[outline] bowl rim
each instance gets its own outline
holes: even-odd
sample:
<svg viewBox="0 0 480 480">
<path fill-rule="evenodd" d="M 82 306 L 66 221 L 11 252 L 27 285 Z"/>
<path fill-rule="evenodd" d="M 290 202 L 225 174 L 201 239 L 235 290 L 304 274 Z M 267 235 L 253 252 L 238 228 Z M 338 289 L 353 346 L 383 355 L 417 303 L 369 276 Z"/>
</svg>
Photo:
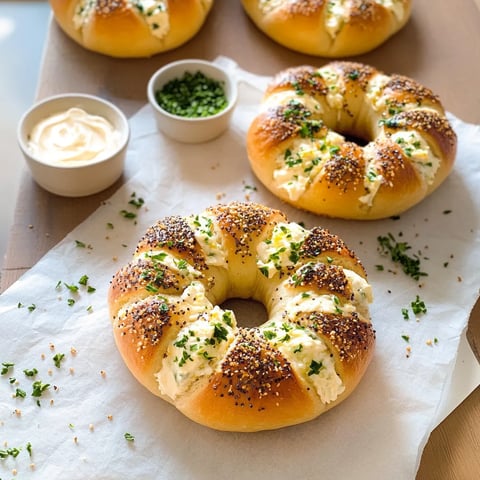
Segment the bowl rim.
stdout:
<svg viewBox="0 0 480 480">
<path fill-rule="evenodd" d="M 147 97 L 149 102 L 156 111 L 173 120 L 182 121 L 188 123 L 192 123 L 196 122 L 201 123 L 209 121 L 223 116 L 231 112 L 234 108 L 238 99 L 238 87 L 237 82 L 227 70 L 214 62 L 202 59 L 196 59 L 192 58 L 179 60 L 167 63 L 154 72 L 149 79 L 147 86 Z M 187 66 L 189 65 L 197 65 L 197 70 L 201 70 L 201 66 L 205 66 L 213 68 L 222 73 L 229 83 L 231 93 L 231 97 L 228 101 L 228 105 L 222 110 L 213 115 L 202 117 L 189 117 L 172 114 L 160 106 L 156 100 L 155 96 L 154 85 L 158 78 L 173 68 L 181 66 Z"/>
<path fill-rule="evenodd" d="M 52 95 L 35 102 L 23 113 L 18 122 L 16 134 L 18 143 L 25 156 L 30 160 L 47 167 L 60 170 L 83 169 L 88 168 L 101 163 L 107 162 L 122 152 L 127 146 L 130 140 L 131 130 L 128 119 L 124 112 L 112 102 L 96 95 L 84 93 L 69 92 Z M 121 140 L 115 149 L 110 152 L 107 156 L 99 156 L 99 158 L 87 162 L 68 164 L 55 164 L 44 161 L 33 154 L 24 139 L 23 128 L 26 121 L 33 113 L 51 103 L 72 99 L 82 99 L 97 103 L 102 105 L 111 111 L 119 120 L 122 127 L 119 131 L 121 136 Z"/>
</svg>

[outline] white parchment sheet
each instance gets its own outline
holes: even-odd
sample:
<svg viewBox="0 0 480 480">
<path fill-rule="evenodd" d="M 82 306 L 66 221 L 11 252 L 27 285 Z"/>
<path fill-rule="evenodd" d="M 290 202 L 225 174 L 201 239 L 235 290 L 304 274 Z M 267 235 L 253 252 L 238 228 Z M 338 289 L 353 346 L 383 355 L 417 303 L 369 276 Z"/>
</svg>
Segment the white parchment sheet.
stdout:
<svg viewBox="0 0 480 480">
<path fill-rule="evenodd" d="M 242 479 L 261 478 L 338 479 L 413 479 L 424 444 L 436 424 L 439 408 L 448 390 L 459 343 L 479 291 L 480 213 L 480 128 L 449 116 L 459 137 L 459 152 L 454 171 L 437 192 L 399 218 L 365 223 L 321 218 L 289 208 L 264 189 L 251 173 L 245 151 L 245 133 L 259 105 L 266 79 L 236 69 L 240 82 L 240 97 L 230 130 L 214 141 L 200 145 L 183 145 L 158 135 L 149 105 L 144 107 L 131 120 L 132 133 L 126 167 L 137 174 L 0 297 L 0 458 L 0 478 L 37 479 Z M 139 385 L 124 366 L 113 341 L 106 300 L 109 281 L 116 270 L 127 263 L 143 231 L 161 217 L 172 214 L 200 213 L 203 208 L 221 202 L 248 199 L 284 210 L 292 221 L 304 222 L 308 228 L 321 224 L 340 236 L 362 258 L 376 297 L 370 310 L 377 334 L 377 345 L 373 361 L 358 388 L 344 403 L 310 423 L 275 431 L 247 434 L 218 432 L 193 423 Z M 418 282 L 406 275 L 389 257 L 380 255 L 377 237 L 389 235 L 409 245 L 408 253 L 420 257 L 422 270 L 428 274 Z M 412 313 L 411 302 L 418 298 L 428 310 L 417 317 Z M 137 218 L 126 218 L 122 211 L 133 212 Z M 403 309 L 409 310 L 409 319 L 404 319 Z"/>
</svg>

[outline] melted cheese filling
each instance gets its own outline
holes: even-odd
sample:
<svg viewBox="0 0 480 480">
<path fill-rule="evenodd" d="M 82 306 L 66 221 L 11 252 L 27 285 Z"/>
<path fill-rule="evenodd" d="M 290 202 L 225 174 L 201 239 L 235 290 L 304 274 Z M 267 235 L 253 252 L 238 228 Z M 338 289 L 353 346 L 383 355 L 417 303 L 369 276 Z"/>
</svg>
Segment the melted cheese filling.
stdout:
<svg viewBox="0 0 480 480">
<path fill-rule="evenodd" d="M 206 258 L 206 263 L 211 266 L 222 266 L 227 267 L 226 253 L 223 244 L 223 237 L 213 218 L 201 215 L 195 215 L 188 218 L 187 222 L 193 231 L 196 239 L 202 248 Z"/>
<path fill-rule="evenodd" d="M 187 391 L 202 377 L 211 375 L 216 370 L 234 339 L 234 332 L 236 328 L 236 323 L 234 313 L 228 310 L 223 310 L 218 306 L 213 307 L 206 297 L 203 285 L 196 283 L 192 283 L 187 294 L 181 295 L 185 302 L 190 305 L 190 322 L 180 330 L 175 339 L 169 346 L 162 362 L 162 368 L 155 375 L 160 392 L 173 400 Z"/>
<path fill-rule="evenodd" d="M 290 322 L 272 321 L 260 329 L 266 339 L 283 354 L 299 377 L 309 384 L 312 385 L 323 403 L 327 404 L 335 400 L 346 389 L 340 377 L 336 372 L 333 357 L 323 341 L 310 331 Z"/>
<path fill-rule="evenodd" d="M 144 252 L 138 256 L 153 263 L 153 271 L 150 273 L 155 273 L 156 266 L 159 264 L 165 265 L 168 269 L 177 273 L 183 277 L 193 280 L 201 277 L 202 273 L 197 270 L 186 261 L 182 259 L 178 259 L 167 252 L 162 250 L 154 251 Z"/>
<path fill-rule="evenodd" d="M 359 201 L 364 205 L 368 207 L 372 206 L 374 199 L 379 189 L 384 182 L 384 177 L 376 171 L 374 161 L 374 143 L 369 143 L 364 148 L 365 163 L 366 169 L 364 179 L 364 187 L 367 193 L 359 198 Z"/>
<path fill-rule="evenodd" d="M 257 266 L 267 278 L 272 278 L 281 269 L 290 266 L 295 265 L 298 258 L 298 252 L 305 239 L 309 235 L 309 231 L 295 223 L 279 223 L 274 228 L 271 238 L 259 244 L 257 248 Z"/>
<path fill-rule="evenodd" d="M 401 147 L 404 153 L 411 161 L 420 177 L 429 185 L 434 181 L 435 175 L 440 165 L 440 159 L 434 155 L 427 143 L 417 131 L 400 131 L 391 135 L 391 139 Z"/>
<path fill-rule="evenodd" d="M 328 67 L 324 67 L 318 70 L 318 72 L 321 77 L 324 81 L 328 89 L 328 94 L 327 92 L 326 99 L 327 103 L 331 108 L 339 110 L 343 108 L 344 100 L 345 84 L 343 78 L 334 70 Z"/>
<path fill-rule="evenodd" d="M 325 16 L 325 28 L 333 40 L 339 33 L 344 25 L 349 22 L 352 12 L 351 12 L 353 4 L 352 0 L 328 0 Z M 393 13 L 397 21 L 401 22 L 405 14 L 403 0 L 374 0 L 374 2 L 382 6 Z"/>
<path fill-rule="evenodd" d="M 331 158 L 332 154 L 336 152 L 340 146 L 346 140 L 343 136 L 333 131 L 328 131 L 327 135 L 323 138 L 319 139 L 298 139 L 294 141 L 293 146 L 277 158 L 276 163 L 277 167 L 273 173 L 273 177 L 278 188 L 285 190 L 291 200 L 297 200 L 305 191 L 308 186 L 321 172 L 325 162 Z"/>
</svg>

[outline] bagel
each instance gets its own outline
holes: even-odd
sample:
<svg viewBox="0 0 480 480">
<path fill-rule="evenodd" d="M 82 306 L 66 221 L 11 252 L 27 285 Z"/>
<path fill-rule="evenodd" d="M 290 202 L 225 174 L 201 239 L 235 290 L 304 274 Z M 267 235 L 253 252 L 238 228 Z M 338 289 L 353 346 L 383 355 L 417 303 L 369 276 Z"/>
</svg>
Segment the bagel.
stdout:
<svg viewBox="0 0 480 480">
<path fill-rule="evenodd" d="M 341 57 L 359 55 L 370 51 L 379 46 L 406 25 L 411 13 L 411 0 L 246 0 L 242 0 L 244 10 L 256 26 L 264 33 L 278 43 L 293 50 L 306 54 L 327 57 Z"/>
<path fill-rule="evenodd" d="M 352 392 L 365 372 L 374 351 L 375 335 L 369 316 L 369 303 L 373 297 L 361 261 L 337 236 L 319 227 L 308 230 L 286 218 L 282 212 L 254 203 L 234 202 L 210 207 L 199 215 L 166 217 L 149 228 L 137 246 L 132 260 L 115 274 L 110 284 L 108 300 L 116 345 L 131 373 L 151 392 L 169 402 L 193 421 L 218 430 L 247 432 L 280 428 L 308 421 L 340 403 Z M 257 327 L 244 327 L 237 324 L 233 311 L 222 308 L 221 303 L 230 298 L 246 298 L 261 302 L 267 310 L 268 321 Z"/>
<path fill-rule="evenodd" d="M 445 115 L 444 109 L 438 97 L 429 89 L 409 78 L 399 75 L 389 76 L 370 66 L 359 63 L 336 61 L 319 68 L 303 66 L 286 69 L 278 74 L 267 88 L 258 114 L 250 124 L 247 134 L 247 153 L 253 171 L 266 188 L 284 201 L 302 209 L 324 216 L 364 220 L 384 218 L 400 214 L 418 203 L 435 190 L 447 177 L 453 168 L 457 146 L 457 137 Z M 367 142 L 363 147 L 354 138 Z"/>
<path fill-rule="evenodd" d="M 202 26 L 213 4 L 213 0 L 49 0 L 56 21 L 63 31 L 77 43 L 87 49 L 113 57 L 125 58 L 148 57 L 180 46 L 195 36 Z"/>
</svg>

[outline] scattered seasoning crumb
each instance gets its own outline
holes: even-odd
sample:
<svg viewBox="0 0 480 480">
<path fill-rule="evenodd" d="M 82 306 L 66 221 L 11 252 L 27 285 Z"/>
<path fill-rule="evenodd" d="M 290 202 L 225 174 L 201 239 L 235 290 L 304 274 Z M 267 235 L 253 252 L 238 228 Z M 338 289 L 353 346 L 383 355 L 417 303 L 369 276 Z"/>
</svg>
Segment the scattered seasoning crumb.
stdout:
<svg viewBox="0 0 480 480">
<path fill-rule="evenodd" d="M 44 360 L 46 358 L 44 353 L 41 354 L 41 359 Z"/>
<path fill-rule="evenodd" d="M 108 416 L 107 414 L 107 419 L 111 421 L 112 419 L 113 421 L 113 415 L 109 414 Z"/>
<path fill-rule="evenodd" d="M 12 469 L 12 475 L 16 476 L 17 474 L 17 469 L 13 468 L 15 469 Z"/>
<path fill-rule="evenodd" d="M 74 369 L 75 368 L 71 367 L 69 369 L 70 374 L 73 375 L 74 373 Z"/>
<path fill-rule="evenodd" d="M 426 345 L 431 346 L 433 345 L 433 341 L 431 339 L 427 339 L 426 341 Z"/>
<path fill-rule="evenodd" d="M 35 463 L 32 463 L 29 465 L 30 469 L 34 470 L 35 468 Z"/>
<path fill-rule="evenodd" d="M 71 347 L 70 350 L 71 355 L 74 356 L 77 354 L 77 349 L 75 347 Z"/>
<path fill-rule="evenodd" d="M 105 370 L 101 370 L 100 373 L 100 374 L 102 377 L 106 377 L 106 372 Z"/>
<path fill-rule="evenodd" d="M 78 442 L 78 438 L 79 437 L 75 436 L 73 438 L 74 443 L 77 444 Z"/>
<path fill-rule="evenodd" d="M 406 357 L 409 358 L 411 354 L 411 348 L 412 347 L 408 346 L 406 348 Z"/>
<path fill-rule="evenodd" d="M 16 409 L 15 408 L 14 413 L 17 417 L 20 417 L 22 412 L 21 411 L 20 409 Z"/>
<path fill-rule="evenodd" d="M 463 280 L 461 276 L 458 276 L 457 279 L 457 280 L 460 284 Z"/>
<path fill-rule="evenodd" d="M 94 430 L 94 425 L 93 424 L 89 424 L 89 430 L 92 431 Z"/>
<path fill-rule="evenodd" d="M 452 210 L 448 209 L 446 211 L 445 209 L 442 213 L 446 215 L 452 213 Z"/>
<path fill-rule="evenodd" d="M 119 259 L 117 258 L 119 257 L 115 256 L 111 258 L 113 259 L 112 260 L 115 262 Z"/>
<path fill-rule="evenodd" d="M 53 406 L 54 404 L 54 399 L 50 399 L 50 405 Z"/>
<path fill-rule="evenodd" d="M 33 229 L 35 227 L 31 224 L 29 224 L 28 227 L 29 229 Z"/>
</svg>

